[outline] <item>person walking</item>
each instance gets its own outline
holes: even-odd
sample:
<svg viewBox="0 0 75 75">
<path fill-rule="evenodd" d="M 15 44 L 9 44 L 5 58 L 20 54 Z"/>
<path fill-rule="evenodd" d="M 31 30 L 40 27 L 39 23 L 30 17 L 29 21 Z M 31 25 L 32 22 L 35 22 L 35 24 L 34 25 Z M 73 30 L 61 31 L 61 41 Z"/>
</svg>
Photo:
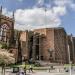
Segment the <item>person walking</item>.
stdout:
<svg viewBox="0 0 75 75">
<path fill-rule="evenodd" d="M 24 68 L 24 74 L 26 75 L 26 65 Z"/>
<path fill-rule="evenodd" d="M 31 64 L 29 67 L 29 73 L 34 71 L 33 70 L 33 69 Z"/>
<path fill-rule="evenodd" d="M 20 69 L 19 75 L 24 75 L 24 70 L 25 69 L 21 68 Z"/>
<path fill-rule="evenodd" d="M 51 71 L 51 67 L 49 65 L 49 73 Z"/>
</svg>

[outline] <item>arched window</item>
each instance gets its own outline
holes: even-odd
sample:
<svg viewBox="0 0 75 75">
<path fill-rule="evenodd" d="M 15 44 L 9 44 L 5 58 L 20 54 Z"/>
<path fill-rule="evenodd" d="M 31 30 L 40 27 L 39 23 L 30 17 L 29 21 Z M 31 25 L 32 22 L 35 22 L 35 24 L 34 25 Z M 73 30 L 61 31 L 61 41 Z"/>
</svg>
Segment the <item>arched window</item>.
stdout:
<svg viewBox="0 0 75 75">
<path fill-rule="evenodd" d="M 1 41 L 5 41 L 6 43 L 7 39 L 7 32 L 9 29 L 8 25 L 7 24 L 3 24 L 2 26 L 1 24 L 0 33 L 0 39 Z"/>
</svg>

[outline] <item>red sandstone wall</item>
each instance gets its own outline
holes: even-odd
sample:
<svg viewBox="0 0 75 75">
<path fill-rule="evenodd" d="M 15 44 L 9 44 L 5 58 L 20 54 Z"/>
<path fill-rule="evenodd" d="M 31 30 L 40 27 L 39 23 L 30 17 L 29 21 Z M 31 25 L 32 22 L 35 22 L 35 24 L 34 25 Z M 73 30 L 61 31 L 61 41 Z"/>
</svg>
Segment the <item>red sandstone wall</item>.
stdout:
<svg viewBox="0 0 75 75">
<path fill-rule="evenodd" d="M 26 32 L 21 32 L 20 39 L 21 43 L 22 55 L 24 58 L 24 55 L 27 60 L 29 58 L 29 54 L 28 45 L 28 31 L 24 31 Z"/>
<path fill-rule="evenodd" d="M 54 36 L 54 41 L 55 47 L 54 45 L 55 49 L 55 56 L 56 62 L 65 63 L 66 63 L 68 58 L 67 57 L 67 43 L 66 34 L 64 30 L 62 29 L 55 29 L 54 34 L 55 38 Z"/>
<path fill-rule="evenodd" d="M 50 29 L 46 28 L 48 29 L 45 28 L 43 29 L 38 29 L 34 31 L 41 34 L 44 34 L 45 36 L 46 37 L 42 38 L 42 53 L 44 60 L 49 60 L 49 59 L 50 53 L 49 55 L 48 49 L 51 49 L 49 48 L 54 49 L 54 33 L 53 29 L 48 28 Z"/>
</svg>

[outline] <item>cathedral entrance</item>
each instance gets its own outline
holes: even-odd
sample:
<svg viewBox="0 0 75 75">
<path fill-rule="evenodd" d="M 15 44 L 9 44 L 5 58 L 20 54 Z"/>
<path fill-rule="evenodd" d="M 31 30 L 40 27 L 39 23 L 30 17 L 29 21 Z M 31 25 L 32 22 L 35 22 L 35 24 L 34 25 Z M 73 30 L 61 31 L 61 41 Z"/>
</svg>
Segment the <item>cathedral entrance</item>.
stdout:
<svg viewBox="0 0 75 75">
<path fill-rule="evenodd" d="M 33 36 L 31 36 L 29 42 L 29 59 L 39 60 L 39 36 L 35 35 Z"/>
<path fill-rule="evenodd" d="M 32 59 L 33 47 L 32 48 L 33 44 L 33 36 L 31 36 L 29 43 L 29 59 Z"/>
<path fill-rule="evenodd" d="M 36 52 L 35 50 L 36 58 L 34 59 L 39 60 L 39 36 L 37 36 L 36 41 L 36 50 L 35 48 Z"/>
</svg>

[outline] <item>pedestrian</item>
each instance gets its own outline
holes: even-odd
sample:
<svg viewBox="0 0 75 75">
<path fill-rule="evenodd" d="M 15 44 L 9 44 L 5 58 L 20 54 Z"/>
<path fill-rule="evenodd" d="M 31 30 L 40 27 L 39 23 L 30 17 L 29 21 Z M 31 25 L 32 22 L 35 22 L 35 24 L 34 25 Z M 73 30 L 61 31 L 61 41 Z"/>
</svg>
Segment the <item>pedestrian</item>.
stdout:
<svg viewBox="0 0 75 75">
<path fill-rule="evenodd" d="M 29 73 L 34 71 L 33 70 L 33 69 L 31 64 L 29 67 Z"/>
<path fill-rule="evenodd" d="M 24 68 L 24 74 L 26 75 L 26 65 Z"/>
<path fill-rule="evenodd" d="M 50 66 L 49 69 L 49 73 L 51 69 L 51 68 Z"/>
<path fill-rule="evenodd" d="M 24 70 L 25 69 L 21 68 L 20 69 L 19 75 L 24 75 Z"/>
</svg>

